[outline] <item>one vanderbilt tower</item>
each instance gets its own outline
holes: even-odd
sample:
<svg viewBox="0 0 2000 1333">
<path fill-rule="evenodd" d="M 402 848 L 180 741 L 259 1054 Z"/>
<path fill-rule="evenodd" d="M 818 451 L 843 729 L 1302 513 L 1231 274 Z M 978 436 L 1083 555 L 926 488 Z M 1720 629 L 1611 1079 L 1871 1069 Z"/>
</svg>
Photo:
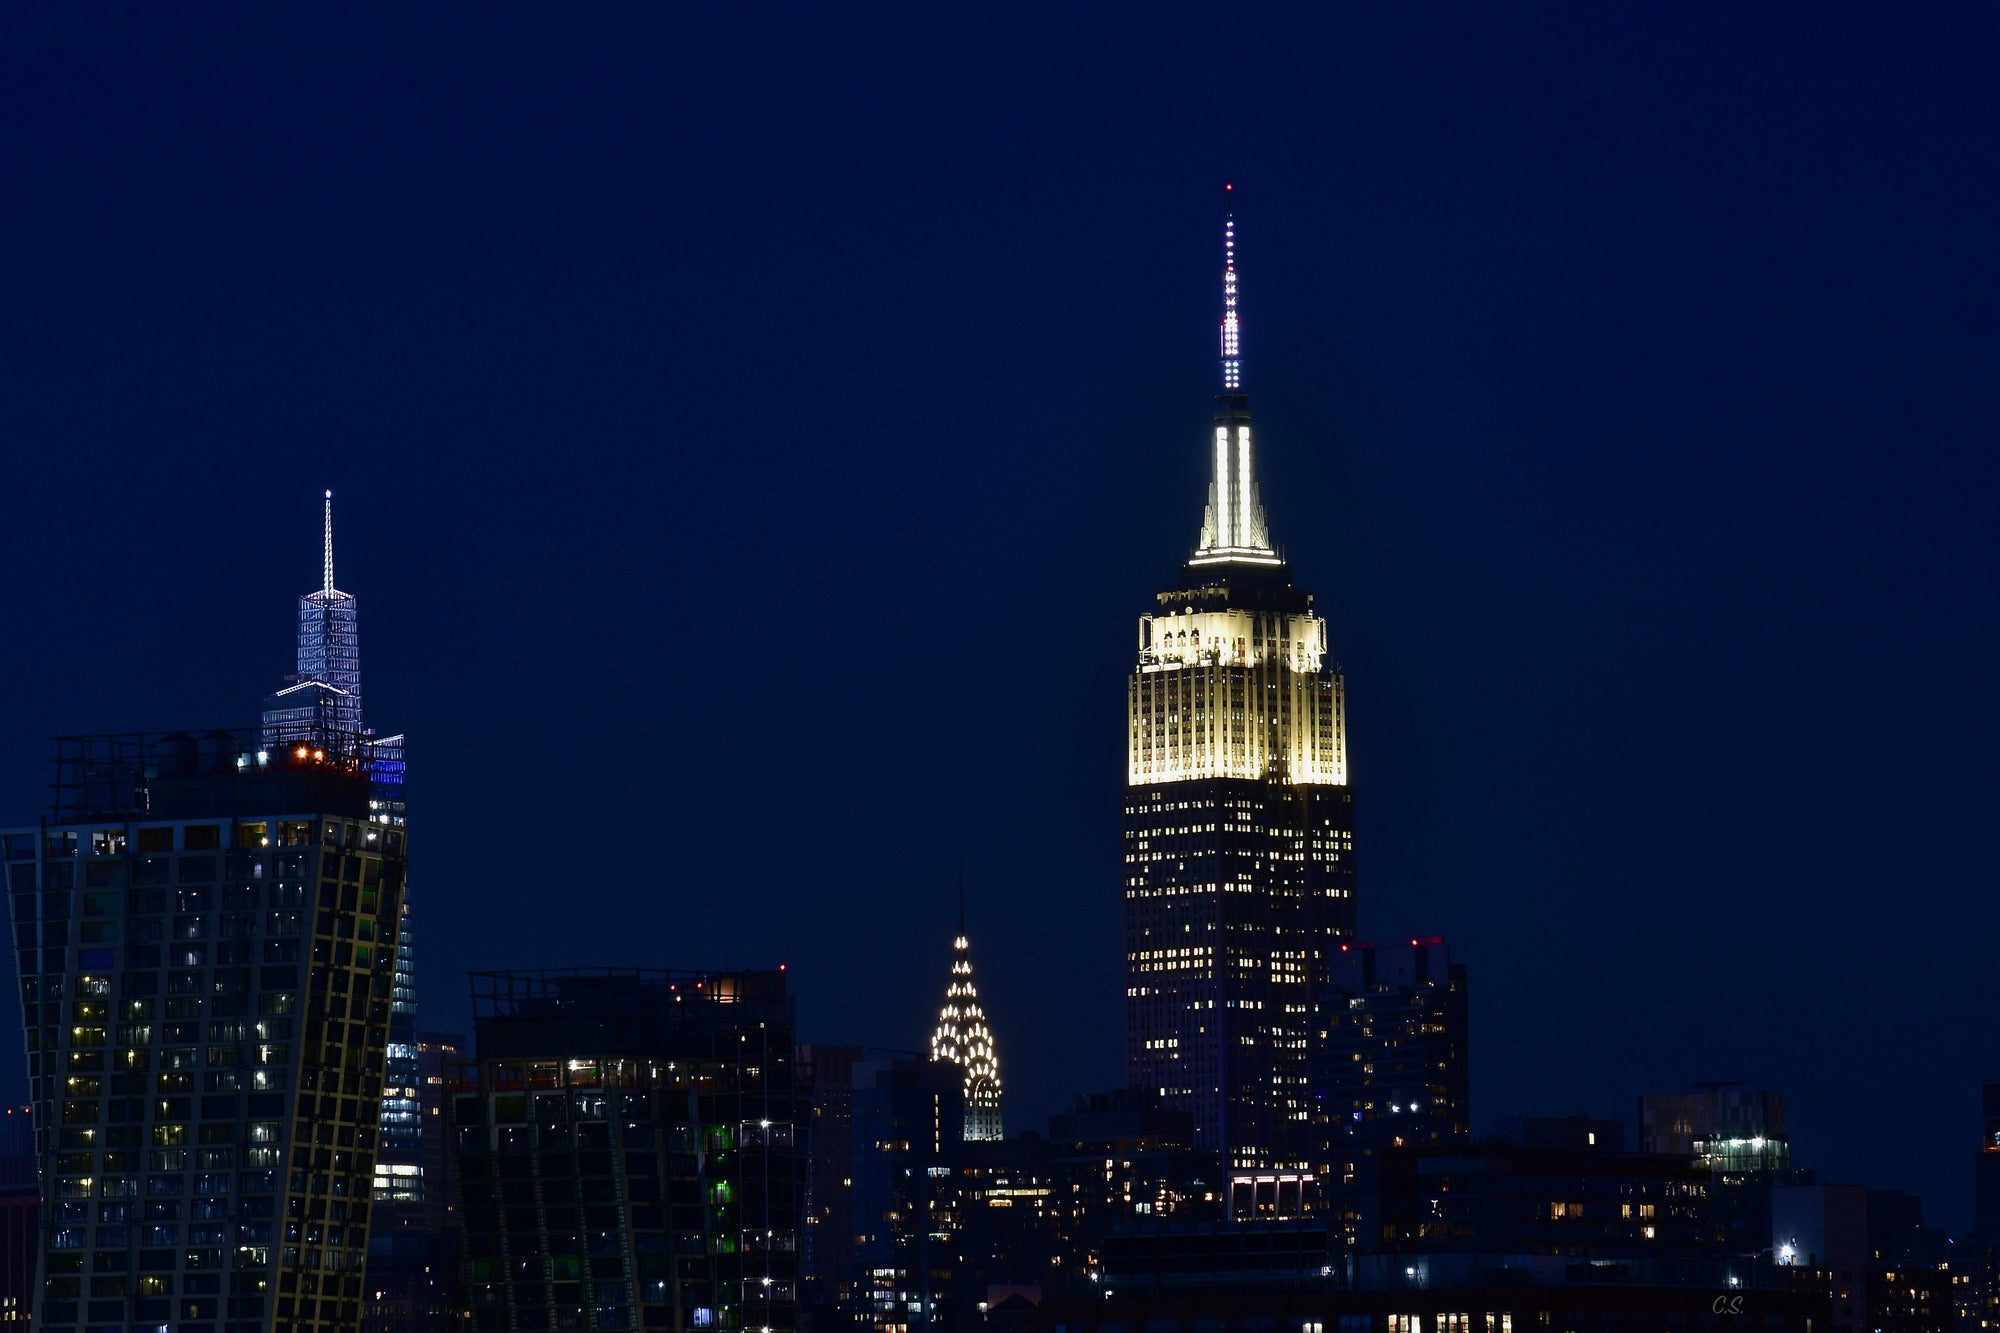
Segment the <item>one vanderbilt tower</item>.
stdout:
<svg viewBox="0 0 2000 1333">
<path fill-rule="evenodd" d="M 1329 950 L 1354 933 L 1352 810 L 1345 746 L 1343 680 L 1327 661 L 1326 627 L 1270 539 L 1256 481 L 1251 413 L 1242 380 L 1234 208 L 1225 216 L 1220 391 L 1209 448 L 1213 474 L 1197 550 L 1139 625 L 1137 666 L 1129 678 L 1124 911 L 1126 1082 L 1193 1116 L 1198 1146 L 1221 1153 L 1232 1168 L 1304 1168 L 1309 1154 L 1308 1038 L 1314 998 L 1325 978 Z"/>
</svg>

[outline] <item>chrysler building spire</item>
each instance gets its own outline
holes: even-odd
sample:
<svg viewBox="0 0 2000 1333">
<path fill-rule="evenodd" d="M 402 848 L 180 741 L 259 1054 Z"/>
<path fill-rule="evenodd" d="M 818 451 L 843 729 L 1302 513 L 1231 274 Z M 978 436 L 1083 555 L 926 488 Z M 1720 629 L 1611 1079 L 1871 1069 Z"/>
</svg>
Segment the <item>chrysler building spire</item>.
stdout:
<svg viewBox="0 0 2000 1333">
<path fill-rule="evenodd" d="M 954 955 L 946 996 L 931 1041 L 931 1061 L 957 1065 L 963 1073 L 964 1106 L 963 1139 L 970 1140 L 1002 1139 L 1001 1079 L 995 1041 L 984 1014 L 973 978 L 964 918 L 963 871 L 961 866 L 959 881 L 960 924 L 953 942 Z"/>
<path fill-rule="evenodd" d="M 1282 563 L 1270 543 L 1253 468 L 1248 398 L 1241 388 L 1239 300 L 1232 185 L 1225 185 L 1223 311 L 1220 334 L 1223 391 L 1217 397 L 1214 430 L 1213 476 L 1198 549 L 1190 565 L 1204 565 L 1228 562 L 1273 565 Z"/>
</svg>

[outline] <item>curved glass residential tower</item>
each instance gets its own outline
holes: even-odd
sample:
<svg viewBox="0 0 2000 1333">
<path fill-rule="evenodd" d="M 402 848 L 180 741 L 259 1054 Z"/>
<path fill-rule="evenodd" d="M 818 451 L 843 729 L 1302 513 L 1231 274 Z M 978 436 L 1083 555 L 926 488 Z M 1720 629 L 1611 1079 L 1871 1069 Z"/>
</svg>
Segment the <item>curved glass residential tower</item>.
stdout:
<svg viewBox="0 0 2000 1333">
<path fill-rule="evenodd" d="M 1309 1159 L 1308 1030 L 1331 948 L 1354 933 L 1352 822 L 1341 677 L 1328 661 L 1326 627 L 1269 538 L 1254 469 L 1249 398 L 1242 388 L 1233 208 L 1224 224 L 1222 379 L 1209 446 L 1212 476 L 1199 544 L 1175 583 L 1139 621 L 1137 662 L 1128 682 L 1128 773 L 1123 820 L 1126 1084 L 1193 1116 L 1198 1147 L 1221 1152 L 1231 1168 L 1303 1168 Z"/>
</svg>

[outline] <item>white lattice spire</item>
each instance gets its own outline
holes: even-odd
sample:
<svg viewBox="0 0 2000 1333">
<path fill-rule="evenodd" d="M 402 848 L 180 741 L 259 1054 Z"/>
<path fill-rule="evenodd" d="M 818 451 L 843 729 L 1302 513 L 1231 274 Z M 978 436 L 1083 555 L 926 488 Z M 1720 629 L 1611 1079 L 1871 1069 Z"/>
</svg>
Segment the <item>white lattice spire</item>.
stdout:
<svg viewBox="0 0 2000 1333">
<path fill-rule="evenodd" d="M 336 590 L 334 576 L 332 492 L 329 488 L 324 494 L 323 549 L 323 593 L 330 597 Z"/>
</svg>

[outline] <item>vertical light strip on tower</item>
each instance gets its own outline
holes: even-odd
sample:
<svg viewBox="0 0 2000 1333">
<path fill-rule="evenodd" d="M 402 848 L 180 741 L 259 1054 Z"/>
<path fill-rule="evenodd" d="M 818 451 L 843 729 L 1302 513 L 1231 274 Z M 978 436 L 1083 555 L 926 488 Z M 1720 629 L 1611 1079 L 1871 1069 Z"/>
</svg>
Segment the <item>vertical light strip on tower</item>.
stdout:
<svg viewBox="0 0 2000 1333">
<path fill-rule="evenodd" d="M 1234 258 L 1233 185 L 1225 185 L 1227 209 L 1225 220 L 1224 244 L 1225 256 L 1224 283 L 1224 314 L 1221 330 L 1221 348 L 1224 392 L 1240 392 L 1240 359 L 1237 281 Z"/>
</svg>

